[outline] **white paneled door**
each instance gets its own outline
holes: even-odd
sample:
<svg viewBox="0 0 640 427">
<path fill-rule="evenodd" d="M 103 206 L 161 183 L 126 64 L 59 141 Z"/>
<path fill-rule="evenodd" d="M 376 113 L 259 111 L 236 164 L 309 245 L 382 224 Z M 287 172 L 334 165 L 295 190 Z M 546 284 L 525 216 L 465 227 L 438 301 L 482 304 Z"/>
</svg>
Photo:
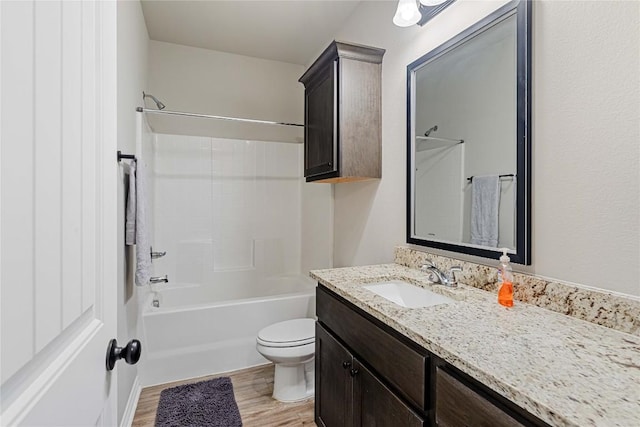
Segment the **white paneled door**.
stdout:
<svg viewBox="0 0 640 427">
<path fill-rule="evenodd" d="M 115 423 L 115 376 L 105 370 L 105 354 L 108 342 L 116 333 L 116 240 L 116 3 L 109 1 L 2 1 L 0 5 L 0 235 L 0 327 L 1 425 L 45 425 L 68 426 L 111 425 Z"/>
</svg>

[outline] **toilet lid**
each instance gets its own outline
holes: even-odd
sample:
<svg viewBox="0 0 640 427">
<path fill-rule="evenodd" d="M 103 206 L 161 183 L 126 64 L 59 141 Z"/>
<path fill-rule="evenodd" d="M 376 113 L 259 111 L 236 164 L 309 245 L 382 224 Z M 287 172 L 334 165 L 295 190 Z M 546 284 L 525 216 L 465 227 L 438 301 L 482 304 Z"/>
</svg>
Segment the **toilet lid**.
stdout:
<svg viewBox="0 0 640 427">
<path fill-rule="evenodd" d="M 314 319 L 308 319 L 296 319 L 279 322 L 262 329 L 258 334 L 257 340 L 259 344 L 270 347 L 290 347 L 306 345 L 315 341 L 315 323 Z"/>
</svg>

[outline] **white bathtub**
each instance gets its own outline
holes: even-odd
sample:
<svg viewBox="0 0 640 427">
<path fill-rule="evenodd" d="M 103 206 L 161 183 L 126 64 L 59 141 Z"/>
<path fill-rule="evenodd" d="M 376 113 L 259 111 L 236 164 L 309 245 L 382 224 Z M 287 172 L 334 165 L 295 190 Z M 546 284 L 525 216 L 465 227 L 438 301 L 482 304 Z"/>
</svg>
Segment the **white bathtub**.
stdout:
<svg viewBox="0 0 640 427">
<path fill-rule="evenodd" d="M 142 386 L 146 386 L 255 366 L 269 362 L 256 351 L 255 339 L 259 330 L 273 323 L 295 318 L 315 316 L 315 283 L 306 276 L 282 276 L 267 279 L 260 282 L 230 280 L 226 282 L 199 286 L 176 286 L 161 291 L 156 295 L 150 295 L 145 304 L 142 317 L 143 337 L 143 359 L 139 369 Z M 159 300 L 159 308 L 153 307 L 153 299 Z"/>
</svg>

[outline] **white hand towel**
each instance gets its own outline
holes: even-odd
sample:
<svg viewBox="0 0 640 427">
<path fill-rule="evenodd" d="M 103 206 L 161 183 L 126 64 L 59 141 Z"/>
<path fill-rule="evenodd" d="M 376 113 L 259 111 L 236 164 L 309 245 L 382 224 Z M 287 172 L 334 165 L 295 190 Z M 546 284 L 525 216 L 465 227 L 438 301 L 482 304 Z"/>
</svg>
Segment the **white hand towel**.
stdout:
<svg viewBox="0 0 640 427">
<path fill-rule="evenodd" d="M 498 241 L 498 232 L 499 228 L 498 224 L 500 195 L 500 183 L 499 176 L 495 175 L 491 176 L 474 176 L 472 180 L 471 211 L 471 244 L 493 247 L 497 247 Z"/>
<path fill-rule="evenodd" d="M 128 186 L 128 195 L 126 203 L 125 235 L 125 244 L 130 246 L 135 245 L 136 241 L 136 182 L 135 176 L 136 174 L 136 162 L 132 161 L 128 166 L 129 185 Z"/>
<path fill-rule="evenodd" d="M 136 266 L 135 281 L 136 285 L 141 286 L 147 285 L 151 276 L 152 268 L 150 250 L 150 235 L 149 224 L 147 216 L 147 205 L 148 203 L 146 183 L 146 169 L 144 163 L 140 161 L 136 165 L 136 261 Z"/>
</svg>

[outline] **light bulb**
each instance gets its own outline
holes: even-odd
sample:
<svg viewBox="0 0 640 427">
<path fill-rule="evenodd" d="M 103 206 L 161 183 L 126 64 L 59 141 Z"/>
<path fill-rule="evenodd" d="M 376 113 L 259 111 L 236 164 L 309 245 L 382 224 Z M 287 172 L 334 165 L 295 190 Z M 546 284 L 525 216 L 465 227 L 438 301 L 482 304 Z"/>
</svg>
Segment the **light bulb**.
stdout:
<svg viewBox="0 0 640 427">
<path fill-rule="evenodd" d="M 393 18 L 393 23 L 398 26 L 403 27 L 407 27 L 416 24 L 421 18 L 421 14 L 418 9 L 417 4 L 415 0 L 399 0 L 397 9 L 395 14 Z"/>
<path fill-rule="evenodd" d="M 447 0 L 419 0 L 422 5 L 427 6 L 435 6 L 443 3 Z"/>
</svg>

